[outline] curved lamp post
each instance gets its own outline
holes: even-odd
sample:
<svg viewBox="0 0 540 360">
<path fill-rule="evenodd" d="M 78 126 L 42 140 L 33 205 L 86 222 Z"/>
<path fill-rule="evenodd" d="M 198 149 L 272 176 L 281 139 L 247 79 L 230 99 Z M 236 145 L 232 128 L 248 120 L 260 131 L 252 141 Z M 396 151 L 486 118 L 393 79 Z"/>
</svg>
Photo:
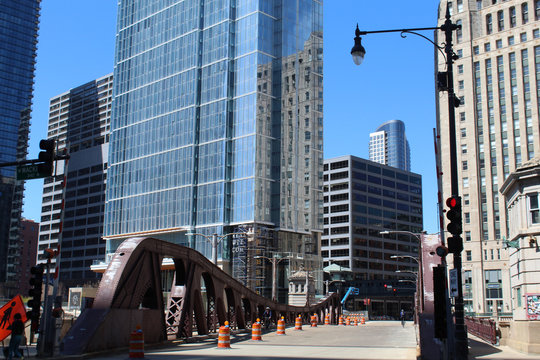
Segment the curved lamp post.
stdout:
<svg viewBox="0 0 540 360">
<path fill-rule="evenodd" d="M 211 243 L 212 247 L 212 261 L 217 267 L 217 247 L 220 242 L 228 236 L 233 235 L 246 235 L 246 236 L 250 233 L 246 232 L 231 232 L 233 233 L 229 233 L 219 236 L 219 235 L 215 233 L 211 235 L 207 235 L 199 233 L 189 233 L 186 235 L 191 236 L 201 236 Z"/>
<path fill-rule="evenodd" d="M 449 135 L 449 146 L 451 189 L 452 196 L 458 197 L 458 176 L 455 113 L 455 108 L 461 104 L 454 92 L 452 63 L 459 58 L 452 49 L 453 32 L 461 29 L 461 25 L 456 24 L 451 22 L 449 9 L 447 6 L 444 24 L 438 27 L 411 28 L 403 29 L 368 31 L 360 31 L 357 24 L 355 33 L 354 44 L 351 53 L 355 64 L 360 65 L 363 61 L 366 51 L 362 45 L 360 36 L 370 34 L 379 33 L 400 32 L 403 38 L 407 34 L 413 34 L 422 37 L 434 45 L 443 55 L 446 61 L 446 71 L 437 73 L 438 88 L 443 91 L 447 91 L 448 99 L 448 115 L 449 123 L 448 127 Z M 459 358 L 466 359 L 468 351 L 467 334 L 465 330 L 464 317 L 462 279 L 462 263 L 461 254 L 463 246 L 461 237 L 457 236 L 454 238 L 456 249 L 453 254 L 454 264 L 454 268 L 457 272 L 457 277 L 458 293 L 455 299 L 454 309 L 455 325 L 455 335 L 457 355 Z M 444 32 L 445 37 L 443 46 L 437 44 L 422 34 L 417 33 L 417 31 L 440 30 Z"/>
<path fill-rule="evenodd" d="M 253 258 L 258 259 L 265 259 L 269 261 L 272 265 L 272 300 L 276 302 L 277 296 L 277 264 L 281 261 L 286 259 L 290 259 L 287 257 L 280 257 L 274 256 L 270 258 L 271 257 L 263 256 L 256 256 Z"/>
</svg>

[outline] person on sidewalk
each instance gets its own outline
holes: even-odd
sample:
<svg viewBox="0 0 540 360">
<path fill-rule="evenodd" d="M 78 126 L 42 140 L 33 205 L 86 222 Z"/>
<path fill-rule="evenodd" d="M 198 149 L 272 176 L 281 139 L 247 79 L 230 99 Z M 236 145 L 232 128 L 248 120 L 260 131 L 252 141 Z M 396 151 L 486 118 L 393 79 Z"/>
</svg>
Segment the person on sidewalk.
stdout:
<svg viewBox="0 0 540 360">
<path fill-rule="evenodd" d="M 11 337 L 9 345 L 8 355 L 7 359 L 12 360 L 14 356 L 24 360 L 23 354 L 19 352 L 19 346 L 24 333 L 24 324 L 21 319 L 21 314 L 17 312 L 14 316 L 14 320 L 12 324 L 7 328 L 11 330 Z"/>
</svg>

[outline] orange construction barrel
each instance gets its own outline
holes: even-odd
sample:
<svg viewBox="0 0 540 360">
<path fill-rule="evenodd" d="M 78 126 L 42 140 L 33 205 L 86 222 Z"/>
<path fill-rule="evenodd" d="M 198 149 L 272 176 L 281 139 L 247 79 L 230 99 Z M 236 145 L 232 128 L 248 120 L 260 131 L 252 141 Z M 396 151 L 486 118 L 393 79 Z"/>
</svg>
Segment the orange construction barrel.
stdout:
<svg viewBox="0 0 540 360">
<path fill-rule="evenodd" d="M 277 335 L 286 335 L 285 332 L 285 322 L 283 317 L 280 317 L 282 318 L 278 320 L 277 325 Z"/>
<path fill-rule="evenodd" d="M 225 321 L 225 326 L 221 326 L 219 329 L 218 338 L 218 348 L 230 348 L 230 330 L 228 321 Z"/>
<path fill-rule="evenodd" d="M 302 330 L 302 320 L 301 315 L 297 315 L 299 316 L 295 319 L 295 330 Z"/>
<path fill-rule="evenodd" d="M 129 358 L 144 358 L 144 334 L 142 330 L 140 325 L 137 325 L 136 330 L 131 333 L 130 336 L 129 354 Z"/>
<path fill-rule="evenodd" d="M 253 324 L 252 329 L 252 339 L 250 340 L 261 341 L 262 341 L 260 319 L 256 319 L 258 320 Z"/>
</svg>

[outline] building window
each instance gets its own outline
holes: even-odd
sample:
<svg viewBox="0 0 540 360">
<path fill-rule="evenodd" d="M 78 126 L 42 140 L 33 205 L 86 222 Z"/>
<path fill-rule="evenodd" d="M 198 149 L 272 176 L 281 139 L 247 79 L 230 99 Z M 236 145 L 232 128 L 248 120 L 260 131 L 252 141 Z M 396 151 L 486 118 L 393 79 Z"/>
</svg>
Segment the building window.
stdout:
<svg viewBox="0 0 540 360">
<path fill-rule="evenodd" d="M 484 46 L 484 50 L 485 52 L 489 52 L 490 50 L 490 43 L 485 43 Z"/>
<path fill-rule="evenodd" d="M 459 13 L 463 11 L 463 0 L 457 0 L 457 12 Z"/>
<path fill-rule="evenodd" d="M 539 20 L 540 18 L 540 0 L 535 0 L 535 20 Z"/>
<path fill-rule="evenodd" d="M 509 36 L 508 39 L 508 43 L 509 47 L 510 45 L 514 45 L 515 41 L 514 40 L 514 36 Z"/>
<path fill-rule="evenodd" d="M 466 120 L 465 112 L 461 112 L 460 115 L 460 121 L 462 121 L 462 122 Z"/>
<path fill-rule="evenodd" d="M 469 224 L 470 222 L 470 213 L 466 212 L 468 213 L 464 213 L 464 219 L 466 224 Z"/>
<path fill-rule="evenodd" d="M 488 250 L 484 249 L 484 260 L 488 260 L 487 251 Z"/>
<path fill-rule="evenodd" d="M 473 50 L 474 55 L 479 55 L 479 46 L 475 46 L 474 45 Z"/>
<path fill-rule="evenodd" d="M 482 0 L 477 0 L 476 3 L 477 10 L 481 10 L 482 8 Z"/>
<path fill-rule="evenodd" d="M 528 195 L 529 203 L 530 223 L 533 224 L 539 224 L 540 222 L 540 212 L 538 200 L 538 193 L 534 193 L 536 194 L 532 194 Z"/>
<path fill-rule="evenodd" d="M 495 299 L 502 298 L 502 274 L 501 270 L 485 270 L 485 283 L 486 299 Z"/>
<path fill-rule="evenodd" d="M 509 11 L 510 15 L 510 27 L 512 28 L 516 26 L 516 11 L 515 7 L 510 7 Z"/>
<path fill-rule="evenodd" d="M 472 261 L 472 251 L 470 250 L 466 250 L 466 261 Z"/>
<path fill-rule="evenodd" d="M 463 201 L 464 205 L 469 205 L 469 196 L 468 194 L 464 194 L 463 197 Z"/>
<path fill-rule="evenodd" d="M 463 74 L 463 65 L 461 64 L 462 65 L 458 65 L 457 70 L 458 68 L 458 74 Z"/>
<path fill-rule="evenodd" d="M 491 14 L 487 14 L 486 17 L 486 30 L 487 34 L 491 34 L 493 30 L 492 20 L 492 16 Z"/>
<path fill-rule="evenodd" d="M 468 162 L 466 161 L 462 161 L 462 170 L 468 170 Z"/>
<path fill-rule="evenodd" d="M 520 41 L 522 42 L 526 42 L 527 40 L 527 34 L 525 33 L 521 33 L 520 36 Z"/>
<path fill-rule="evenodd" d="M 463 56 L 463 51 L 462 49 L 458 49 L 456 53 L 459 58 L 462 58 Z"/>
<path fill-rule="evenodd" d="M 516 289 L 516 293 L 517 307 L 522 307 L 522 294 L 521 287 L 517 287 Z"/>
<path fill-rule="evenodd" d="M 535 38 L 535 39 L 540 37 L 540 30 L 538 29 L 534 29 L 533 32 L 533 38 Z"/>
<path fill-rule="evenodd" d="M 466 231 L 465 234 L 465 241 L 470 242 L 471 240 L 471 233 L 470 231 Z"/>
<path fill-rule="evenodd" d="M 502 48 L 503 44 L 502 45 L 502 41 L 503 40 L 499 39 L 497 40 L 496 41 L 496 48 L 498 49 Z"/>
<path fill-rule="evenodd" d="M 459 90 L 463 90 L 464 88 L 464 82 L 465 81 L 462 80 L 458 81 L 458 88 Z"/>
<path fill-rule="evenodd" d="M 497 17 L 498 31 L 503 31 L 504 29 L 504 14 L 502 10 L 497 12 Z"/>
<path fill-rule="evenodd" d="M 467 152 L 467 146 L 466 144 L 462 144 L 461 146 L 461 150 L 462 154 L 466 154 Z"/>
<path fill-rule="evenodd" d="M 522 19 L 522 24 L 526 24 L 528 21 L 528 5 L 526 2 L 521 5 Z"/>
<path fill-rule="evenodd" d="M 460 137 L 465 138 L 467 134 L 466 133 L 466 128 L 462 128 L 460 129 L 461 135 L 462 136 Z"/>
<path fill-rule="evenodd" d="M 456 42 L 459 43 L 462 41 L 462 34 L 463 36 L 462 27 L 462 22 L 461 20 L 457 20 L 456 23 L 456 25 L 460 26 L 458 28 L 456 31 Z"/>
<path fill-rule="evenodd" d="M 468 188 L 469 186 L 469 181 L 468 177 L 464 177 L 463 180 L 463 188 Z"/>
</svg>

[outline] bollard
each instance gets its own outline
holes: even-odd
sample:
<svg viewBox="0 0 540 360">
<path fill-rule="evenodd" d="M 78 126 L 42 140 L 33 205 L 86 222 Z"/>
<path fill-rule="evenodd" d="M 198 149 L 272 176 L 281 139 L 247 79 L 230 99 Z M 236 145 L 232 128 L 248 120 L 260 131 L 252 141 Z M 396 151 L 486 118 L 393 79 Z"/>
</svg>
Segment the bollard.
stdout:
<svg viewBox="0 0 540 360">
<path fill-rule="evenodd" d="M 277 325 L 277 335 L 286 335 L 285 332 L 285 324 L 284 317 L 280 317 L 282 318 L 278 320 Z"/>
<path fill-rule="evenodd" d="M 250 340 L 258 341 L 262 341 L 260 319 L 256 319 L 258 320 L 253 324 L 252 329 L 252 339 Z"/>
<path fill-rule="evenodd" d="M 224 348 L 222 349 L 230 348 L 230 333 L 229 322 L 225 320 L 225 326 L 221 326 L 219 329 L 218 340 L 218 348 Z"/>
<path fill-rule="evenodd" d="M 302 330 L 302 319 L 300 314 L 296 319 L 295 322 L 295 330 Z"/>
<path fill-rule="evenodd" d="M 144 358 L 144 334 L 142 330 L 140 325 L 136 325 L 136 330 L 131 333 L 130 336 L 129 354 L 129 358 Z"/>
<path fill-rule="evenodd" d="M 311 318 L 311 327 L 317 327 L 317 319 L 316 315 L 312 315 Z"/>
</svg>

